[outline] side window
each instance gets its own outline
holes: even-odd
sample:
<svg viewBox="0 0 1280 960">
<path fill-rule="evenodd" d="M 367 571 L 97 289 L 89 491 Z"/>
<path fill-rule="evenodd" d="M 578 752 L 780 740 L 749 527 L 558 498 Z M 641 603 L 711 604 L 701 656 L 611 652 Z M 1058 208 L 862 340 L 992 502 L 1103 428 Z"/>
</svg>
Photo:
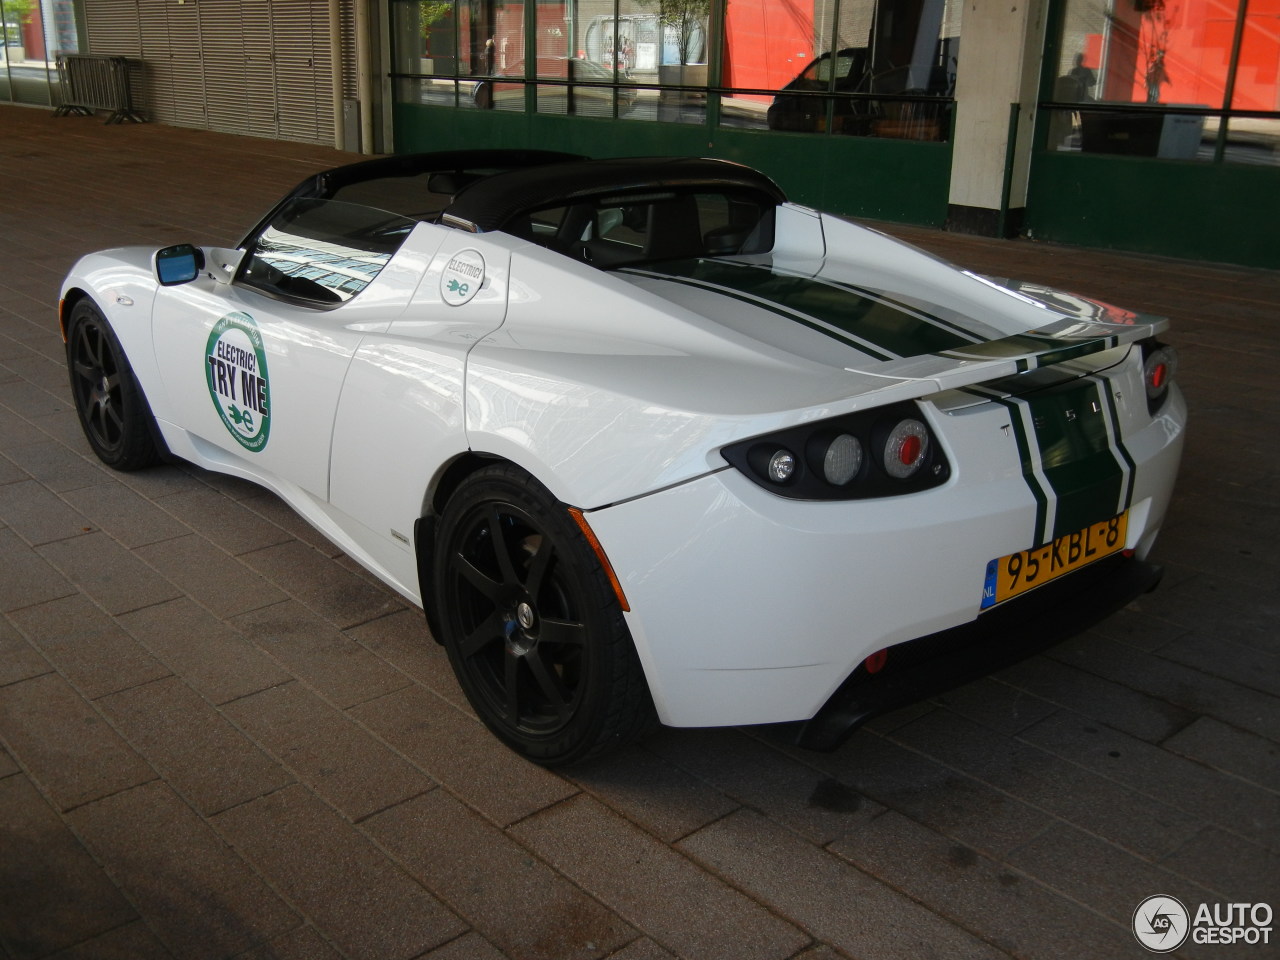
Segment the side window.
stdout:
<svg viewBox="0 0 1280 960">
<path fill-rule="evenodd" d="M 330 307 L 346 303 L 368 286 L 397 251 L 416 222 L 385 211 L 341 201 L 298 199 L 286 205 L 249 244 L 236 281 L 279 299 Z"/>
</svg>

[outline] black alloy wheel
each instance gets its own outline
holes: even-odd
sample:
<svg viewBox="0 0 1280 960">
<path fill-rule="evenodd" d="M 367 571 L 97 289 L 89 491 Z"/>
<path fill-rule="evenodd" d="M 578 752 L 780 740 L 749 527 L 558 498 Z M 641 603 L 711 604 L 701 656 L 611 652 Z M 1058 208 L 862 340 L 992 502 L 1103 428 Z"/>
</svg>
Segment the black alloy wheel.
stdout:
<svg viewBox="0 0 1280 960">
<path fill-rule="evenodd" d="M 615 594 L 596 557 L 567 511 L 538 482 L 511 465 L 486 468 L 463 482 L 445 509 L 436 544 L 436 597 L 446 649 L 463 690 L 479 716 L 501 740 L 527 757 L 546 766 L 581 761 L 636 738 L 653 725 L 653 708 L 636 653 Z"/>
<path fill-rule="evenodd" d="M 83 298 L 73 309 L 68 327 L 67 358 L 73 398 L 85 436 L 98 458 L 113 468 L 126 471 L 147 467 L 159 461 L 160 455 L 155 439 L 152 415 L 122 348 L 109 324 L 92 301 Z"/>
</svg>

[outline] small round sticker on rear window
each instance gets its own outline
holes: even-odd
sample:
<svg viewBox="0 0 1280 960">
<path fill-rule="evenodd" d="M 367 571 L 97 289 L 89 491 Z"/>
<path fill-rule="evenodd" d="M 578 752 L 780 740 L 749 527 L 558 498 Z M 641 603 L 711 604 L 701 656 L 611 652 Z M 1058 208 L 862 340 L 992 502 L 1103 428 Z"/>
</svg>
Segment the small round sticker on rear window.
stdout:
<svg viewBox="0 0 1280 960">
<path fill-rule="evenodd" d="M 441 293 L 445 302 L 455 307 L 468 303 L 476 295 L 485 280 L 485 262 L 482 255 L 474 249 L 464 249 L 453 254 L 446 264 L 441 279 Z"/>
<path fill-rule="evenodd" d="M 210 396 L 225 427 L 241 446 L 252 452 L 260 452 L 266 445 L 270 430 L 270 392 L 263 340 L 254 320 L 247 314 L 236 312 L 224 316 L 214 325 L 207 342 L 205 361 L 206 380 Z"/>
</svg>

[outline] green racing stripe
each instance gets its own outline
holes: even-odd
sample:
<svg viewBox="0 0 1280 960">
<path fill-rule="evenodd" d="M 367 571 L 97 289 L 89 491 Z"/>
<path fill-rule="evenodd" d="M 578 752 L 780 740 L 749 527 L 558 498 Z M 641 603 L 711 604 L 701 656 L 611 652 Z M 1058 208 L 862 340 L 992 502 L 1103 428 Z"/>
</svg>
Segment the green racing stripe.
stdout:
<svg viewBox="0 0 1280 960">
<path fill-rule="evenodd" d="M 993 396 L 980 387 L 967 390 L 1010 409 L 1011 427 L 1017 443 L 1024 478 L 1036 502 L 1036 525 L 1032 546 L 1039 546 L 1121 513 L 1132 504 L 1136 464 L 1121 440 L 1119 417 L 1108 378 L 1097 374 L 1022 396 Z"/>
<path fill-rule="evenodd" d="M 684 260 L 630 269 L 626 273 L 670 280 L 743 300 L 797 321 L 884 360 L 918 356 L 961 348 L 979 348 L 979 337 L 941 319 L 855 287 L 806 276 L 776 272 L 764 265 L 734 263 L 720 260 Z"/>
</svg>

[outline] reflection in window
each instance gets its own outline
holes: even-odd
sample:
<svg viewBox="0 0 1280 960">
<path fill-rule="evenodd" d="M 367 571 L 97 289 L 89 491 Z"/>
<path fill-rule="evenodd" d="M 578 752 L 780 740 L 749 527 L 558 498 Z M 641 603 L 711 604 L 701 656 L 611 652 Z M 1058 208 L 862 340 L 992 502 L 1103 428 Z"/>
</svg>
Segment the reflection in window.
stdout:
<svg viewBox="0 0 1280 960">
<path fill-rule="evenodd" d="M 843 0 L 838 4 L 816 2 L 807 16 L 796 16 L 796 9 L 770 0 L 733 0 L 726 12 L 724 86 L 735 89 L 722 99 L 721 114 L 725 125 L 803 132 L 817 132 L 941 141 L 949 136 L 950 98 L 954 90 L 962 4 L 951 0 Z"/>
<path fill-rule="evenodd" d="M 790 131 L 933 140 L 948 138 L 963 0 L 545 0 L 534 0 L 533 16 L 527 17 L 525 0 L 393 0 L 396 90 L 402 101 L 501 111 L 551 113 L 703 124 L 707 121 L 710 94 L 718 94 L 720 124 L 731 126 Z M 721 51 L 718 79 L 709 73 L 713 44 Z M 723 37 L 712 37 L 713 24 L 723 23 Z"/>
<path fill-rule="evenodd" d="M 1251 0 L 1247 7 L 1239 0 L 1067 0 L 1060 36 L 1060 56 L 1051 96 L 1055 102 L 1080 104 L 1077 110 L 1051 110 L 1048 145 L 1053 150 L 1128 154 L 1185 160 L 1278 163 L 1276 124 L 1280 116 L 1280 4 L 1273 0 Z M 1157 105 L 1164 109 L 1118 110 L 1121 104 Z M 1270 112 L 1272 116 L 1232 117 L 1231 111 Z M 1237 32 L 1241 41 L 1233 63 Z"/>
<path fill-rule="evenodd" d="M 333 306 L 347 301 L 367 287 L 401 246 L 415 222 L 377 209 L 339 201 L 300 199 L 288 203 L 247 247 L 245 265 L 239 281 L 276 297 Z"/>
<path fill-rule="evenodd" d="M 56 63 L 59 55 L 79 53 L 80 46 L 77 4 L 69 0 L 3 0 L 0 21 L 0 100 L 39 105 L 58 105 L 61 101 Z"/>
</svg>

